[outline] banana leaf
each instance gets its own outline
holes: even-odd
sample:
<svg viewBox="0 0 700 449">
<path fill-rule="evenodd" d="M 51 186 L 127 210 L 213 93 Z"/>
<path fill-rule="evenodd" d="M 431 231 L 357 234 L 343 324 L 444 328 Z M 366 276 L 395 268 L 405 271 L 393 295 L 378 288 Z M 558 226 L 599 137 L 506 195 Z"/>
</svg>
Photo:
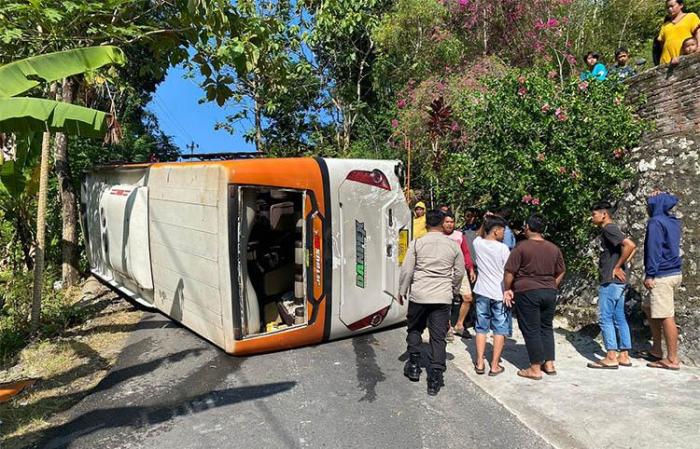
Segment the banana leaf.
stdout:
<svg viewBox="0 0 700 449">
<path fill-rule="evenodd" d="M 5 194 L 13 197 L 17 197 L 24 193 L 28 195 L 34 195 L 38 191 L 39 167 L 37 163 L 41 152 L 42 134 L 39 133 L 16 136 L 15 144 L 15 159 L 7 161 L 0 167 L 0 195 Z"/>
<path fill-rule="evenodd" d="M 24 134 L 47 131 L 56 132 L 64 132 L 68 134 L 86 137 L 103 137 L 108 127 L 108 120 L 110 115 L 104 112 L 72 104 L 37 98 L 21 98 L 0 98 L 0 132 L 12 132 L 18 134 Z"/>
<path fill-rule="evenodd" d="M 112 46 L 82 48 L 36 56 L 13 62 L 0 67 L 0 98 L 14 97 L 35 87 L 44 82 L 48 83 L 88 71 L 94 70 L 103 66 L 113 64 L 123 65 L 126 59 L 124 53 L 120 48 Z"/>
</svg>

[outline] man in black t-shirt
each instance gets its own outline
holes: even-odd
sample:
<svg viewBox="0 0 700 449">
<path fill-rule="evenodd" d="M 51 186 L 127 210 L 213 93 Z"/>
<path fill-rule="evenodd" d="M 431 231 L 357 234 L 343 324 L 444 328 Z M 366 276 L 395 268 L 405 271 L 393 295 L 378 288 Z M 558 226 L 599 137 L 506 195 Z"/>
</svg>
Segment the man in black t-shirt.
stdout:
<svg viewBox="0 0 700 449">
<path fill-rule="evenodd" d="M 599 322 L 607 354 L 605 358 L 588 364 L 588 368 L 601 369 L 616 369 L 620 366 L 631 366 L 629 355 L 631 348 L 631 336 L 624 309 L 625 291 L 627 285 L 628 269 L 628 262 L 634 253 L 636 248 L 635 243 L 623 234 L 619 227 L 613 222 L 611 204 L 607 202 L 598 202 L 591 208 L 593 224 L 601 229 L 600 239 L 601 243 L 599 265 L 600 282 L 598 302 L 599 310 Z"/>
</svg>

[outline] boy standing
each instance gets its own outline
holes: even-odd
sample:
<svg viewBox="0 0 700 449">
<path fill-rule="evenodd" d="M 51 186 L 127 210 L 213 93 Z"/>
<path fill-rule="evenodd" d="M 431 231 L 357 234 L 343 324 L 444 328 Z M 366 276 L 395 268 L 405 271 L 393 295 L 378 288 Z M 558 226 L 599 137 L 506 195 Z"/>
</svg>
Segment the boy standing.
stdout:
<svg viewBox="0 0 700 449">
<path fill-rule="evenodd" d="M 487 335 L 490 329 L 493 333 L 493 352 L 490 365 L 489 376 L 495 376 L 504 372 L 504 367 L 499 363 L 506 337 L 512 335 L 512 322 L 511 309 L 505 306 L 503 300 L 503 290 L 504 268 L 510 254 L 508 247 L 503 242 L 507 222 L 503 218 L 496 216 L 487 216 L 484 222 L 484 237 L 476 237 L 474 241 L 475 255 L 479 269 L 479 274 L 474 289 L 476 297 L 476 360 L 474 365 L 477 375 L 485 372 L 484 357 Z"/>
<path fill-rule="evenodd" d="M 632 346 L 630 332 L 624 310 L 625 292 L 627 284 L 627 263 L 634 253 L 636 246 L 632 240 L 624 235 L 618 226 L 613 222 L 612 213 L 612 205 L 608 202 L 598 202 L 591 207 L 592 215 L 592 223 L 601 229 L 601 251 L 599 261 L 600 282 L 598 303 L 599 309 L 599 322 L 607 353 L 605 358 L 586 365 L 594 369 L 618 369 L 619 365 L 626 366 L 631 366 L 629 355 Z M 616 334 L 619 334 L 619 341 Z"/>
<path fill-rule="evenodd" d="M 675 370 L 680 369 L 680 362 L 678 356 L 678 332 L 674 317 L 674 294 L 682 281 L 682 260 L 680 256 L 681 223 L 679 219 L 670 214 L 670 210 L 677 204 L 678 200 L 675 196 L 667 193 L 654 192 L 647 200 L 649 218 L 647 228 L 644 251 L 645 265 L 645 279 L 644 284 L 650 293 L 647 311 L 650 316 L 650 322 L 655 346 L 649 354 L 656 352 L 662 357 L 661 338 L 662 329 L 667 345 L 667 358 L 649 363 L 648 367 Z"/>
</svg>

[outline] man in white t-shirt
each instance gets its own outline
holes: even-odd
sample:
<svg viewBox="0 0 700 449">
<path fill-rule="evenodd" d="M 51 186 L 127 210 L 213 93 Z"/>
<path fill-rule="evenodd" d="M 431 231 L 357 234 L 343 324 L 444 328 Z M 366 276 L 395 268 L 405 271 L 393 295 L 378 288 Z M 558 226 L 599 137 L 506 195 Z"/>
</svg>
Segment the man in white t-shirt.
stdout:
<svg viewBox="0 0 700 449">
<path fill-rule="evenodd" d="M 490 367 L 489 376 L 495 376 L 504 372 L 504 367 L 499 363 L 506 337 L 512 335 L 512 322 L 511 309 L 505 306 L 503 300 L 503 290 L 504 268 L 510 254 L 510 250 L 503 242 L 507 222 L 499 216 L 492 215 L 485 218 L 483 227 L 484 237 L 477 237 L 474 241 L 474 255 L 476 264 L 478 268 L 478 277 L 473 290 L 476 300 L 476 348 L 477 356 L 474 364 L 477 374 L 483 374 L 485 370 L 485 363 L 484 356 L 488 331 L 493 331 L 493 351 Z"/>
</svg>

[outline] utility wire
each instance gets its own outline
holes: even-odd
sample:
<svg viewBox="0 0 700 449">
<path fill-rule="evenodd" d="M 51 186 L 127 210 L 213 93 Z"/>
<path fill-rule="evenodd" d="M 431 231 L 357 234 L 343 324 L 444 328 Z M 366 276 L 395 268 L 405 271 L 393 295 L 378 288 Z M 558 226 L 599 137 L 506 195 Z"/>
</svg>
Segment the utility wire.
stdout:
<svg viewBox="0 0 700 449">
<path fill-rule="evenodd" d="M 157 93 L 153 96 L 154 102 L 165 114 L 169 119 L 173 125 L 177 128 L 184 134 L 185 134 L 191 142 L 195 140 L 193 136 L 187 130 L 170 112 L 163 104 L 163 103 Z"/>
</svg>

